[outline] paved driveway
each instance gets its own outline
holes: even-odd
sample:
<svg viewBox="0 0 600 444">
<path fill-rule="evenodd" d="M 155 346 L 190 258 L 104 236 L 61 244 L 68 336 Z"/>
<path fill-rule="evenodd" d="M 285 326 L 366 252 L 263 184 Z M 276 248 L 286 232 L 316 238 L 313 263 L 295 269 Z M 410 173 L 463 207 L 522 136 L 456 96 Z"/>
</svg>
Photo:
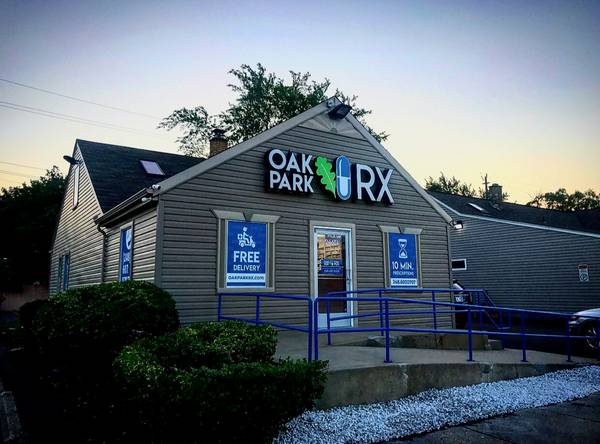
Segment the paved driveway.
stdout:
<svg viewBox="0 0 600 444">
<path fill-rule="evenodd" d="M 386 444 L 413 443 L 417 444 L 438 443 L 549 443 L 600 443 L 600 392 L 591 396 L 569 402 L 538 408 L 521 410 L 513 414 L 446 429 L 403 440 L 391 441 Z"/>
</svg>

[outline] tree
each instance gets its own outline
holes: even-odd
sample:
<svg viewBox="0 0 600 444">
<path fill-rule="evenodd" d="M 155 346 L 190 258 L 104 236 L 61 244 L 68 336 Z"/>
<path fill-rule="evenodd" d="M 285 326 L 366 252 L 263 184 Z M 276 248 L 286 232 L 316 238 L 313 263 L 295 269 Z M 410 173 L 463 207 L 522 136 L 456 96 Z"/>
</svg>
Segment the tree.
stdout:
<svg viewBox="0 0 600 444">
<path fill-rule="evenodd" d="M 65 186 L 65 180 L 57 167 L 55 166 L 43 176 L 36 180 L 32 180 L 28 184 L 2 189 L 0 193 L 0 231 L 4 239 L 0 243 L 0 291 L 19 291 L 23 284 L 30 284 L 36 282 L 47 285 L 49 272 L 49 252 Z"/>
<path fill-rule="evenodd" d="M 571 194 L 568 193 L 565 188 L 560 188 L 554 192 L 539 193 L 529 202 L 525 205 L 565 211 L 595 209 L 600 208 L 600 195 L 591 189 L 584 192 L 576 191 Z"/>
<path fill-rule="evenodd" d="M 490 199 L 489 192 L 487 192 L 481 188 L 475 190 L 471 184 L 464 183 L 455 177 L 447 178 L 442 171 L 439 178 L 437 179 L 430 177 L 426 179 L 425 189 L 428 191 L 440 192 L 465 196 L 468 197 L 475 197 L 485 199 Z M 505 201 L 509 198 L 509 194 L 503 191 L 502 196 L 502 200 Z"/>
<path fill-rule="evenodd" d="M 430 176 L 426 181 L 425 189 L 429 191 L 440 192 L 454 194 L 470 197 L 476 197 L 478 193 L 472 186 L 471 184 L 464 183 L 454 177 L 449 178 L 448 179 L 442 171 L 439 178 L 435 179 Z"/>
<path fill-rule="evenodd" d="M 322 102 L 328 98 L 327 92 L 331 86 L 330 80 L 326 79 L 320 83 L 310 79 L 312 74 L 289 71 L 291 78 L 289 83 L 275 74 L 267 71 L 259 62 L 255 68 L 245 64 L 238 69 L 232 69 L 228 72 L 235 78 L 235 83 L 226 85 L 237 95 L 235 103 L 230 103 L 227 110 L 217 115 L 212 115 L 202 106 L 177 109 L 159 123 L 158 127 L 170 130 L 177 128 L 183 130 L 183 135 L 177 139 L 180 151 L 187 155 L 200 156 L 206 155 L 208 142 L 214 128 L 226 129 L 230 144 L 235 144 L 252 137 Z M 376 132 L 366 124 L 365 119 L 373 111 L 357 106 L 357 95 L 347 95 L 336 89 L 334 94 L 344 103 L 352 106 L 354 115 L 378 141 L 385 141 L 389 135 L 384 132 Z"/>
</svg>

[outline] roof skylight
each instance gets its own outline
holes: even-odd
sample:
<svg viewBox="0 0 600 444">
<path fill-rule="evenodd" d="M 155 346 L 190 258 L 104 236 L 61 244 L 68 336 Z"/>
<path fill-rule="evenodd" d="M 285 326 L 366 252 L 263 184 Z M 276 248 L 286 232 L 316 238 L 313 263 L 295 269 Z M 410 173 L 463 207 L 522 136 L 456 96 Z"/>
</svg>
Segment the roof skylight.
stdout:
<svg viewBox="0 0 600 444">
<path fill-rule="evenodd" d="M 487 211 L 483 208 L 478 205 L 469 202 L 468 205 L 469 205 L 474 208 L 480 212 L 484 213 L 488 213 L 488 211 Z"/>
<path fill-rule="evenodd" d="M 153 161 L 143 160 L 139 160 L 142 165 L 146 173 L 151 175 L 155 175 L 164 176 L 165 174 L 157 162 Z"/>
</svg>

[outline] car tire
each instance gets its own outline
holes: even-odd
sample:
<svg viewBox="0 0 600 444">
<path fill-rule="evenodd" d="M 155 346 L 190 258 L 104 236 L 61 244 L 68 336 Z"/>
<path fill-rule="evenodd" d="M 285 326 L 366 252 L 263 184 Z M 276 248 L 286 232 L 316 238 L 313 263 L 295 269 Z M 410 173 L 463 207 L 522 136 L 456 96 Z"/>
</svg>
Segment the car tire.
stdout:
<svg viewBox="0 0 600 444">
<path fill-rule="evenodd" d="M 599 336 L 598 327 L 590 322 L 589 324 L 585 325 L 583 329 L 583 336 L 586 336 L 585 342 L 588 349 L 597 350 L 599 345 L 598 336 Z"/>
</svg>

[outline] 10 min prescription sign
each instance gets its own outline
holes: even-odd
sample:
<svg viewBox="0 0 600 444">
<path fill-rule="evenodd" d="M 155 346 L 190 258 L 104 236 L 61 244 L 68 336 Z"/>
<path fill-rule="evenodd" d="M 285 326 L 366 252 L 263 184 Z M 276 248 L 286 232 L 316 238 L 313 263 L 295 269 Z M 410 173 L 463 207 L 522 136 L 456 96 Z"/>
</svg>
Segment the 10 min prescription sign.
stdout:
<svg viewBox="0 0 600 444">
<path fill-rule="evenodd" d="M 388 233 L 388 258 L 390 282 L 390 287 L 418 287 L 419 283 L 417 252 L 417 239 L 415 234 Z"/>
<path fill-rule="evenodd" d="M 266 287 L 267 234 L 267 223 L 254 223 L 239 221 L 227 221 L 227 249 L 226 272 L 226 287 L 249 288 Z"/>
</svg>

